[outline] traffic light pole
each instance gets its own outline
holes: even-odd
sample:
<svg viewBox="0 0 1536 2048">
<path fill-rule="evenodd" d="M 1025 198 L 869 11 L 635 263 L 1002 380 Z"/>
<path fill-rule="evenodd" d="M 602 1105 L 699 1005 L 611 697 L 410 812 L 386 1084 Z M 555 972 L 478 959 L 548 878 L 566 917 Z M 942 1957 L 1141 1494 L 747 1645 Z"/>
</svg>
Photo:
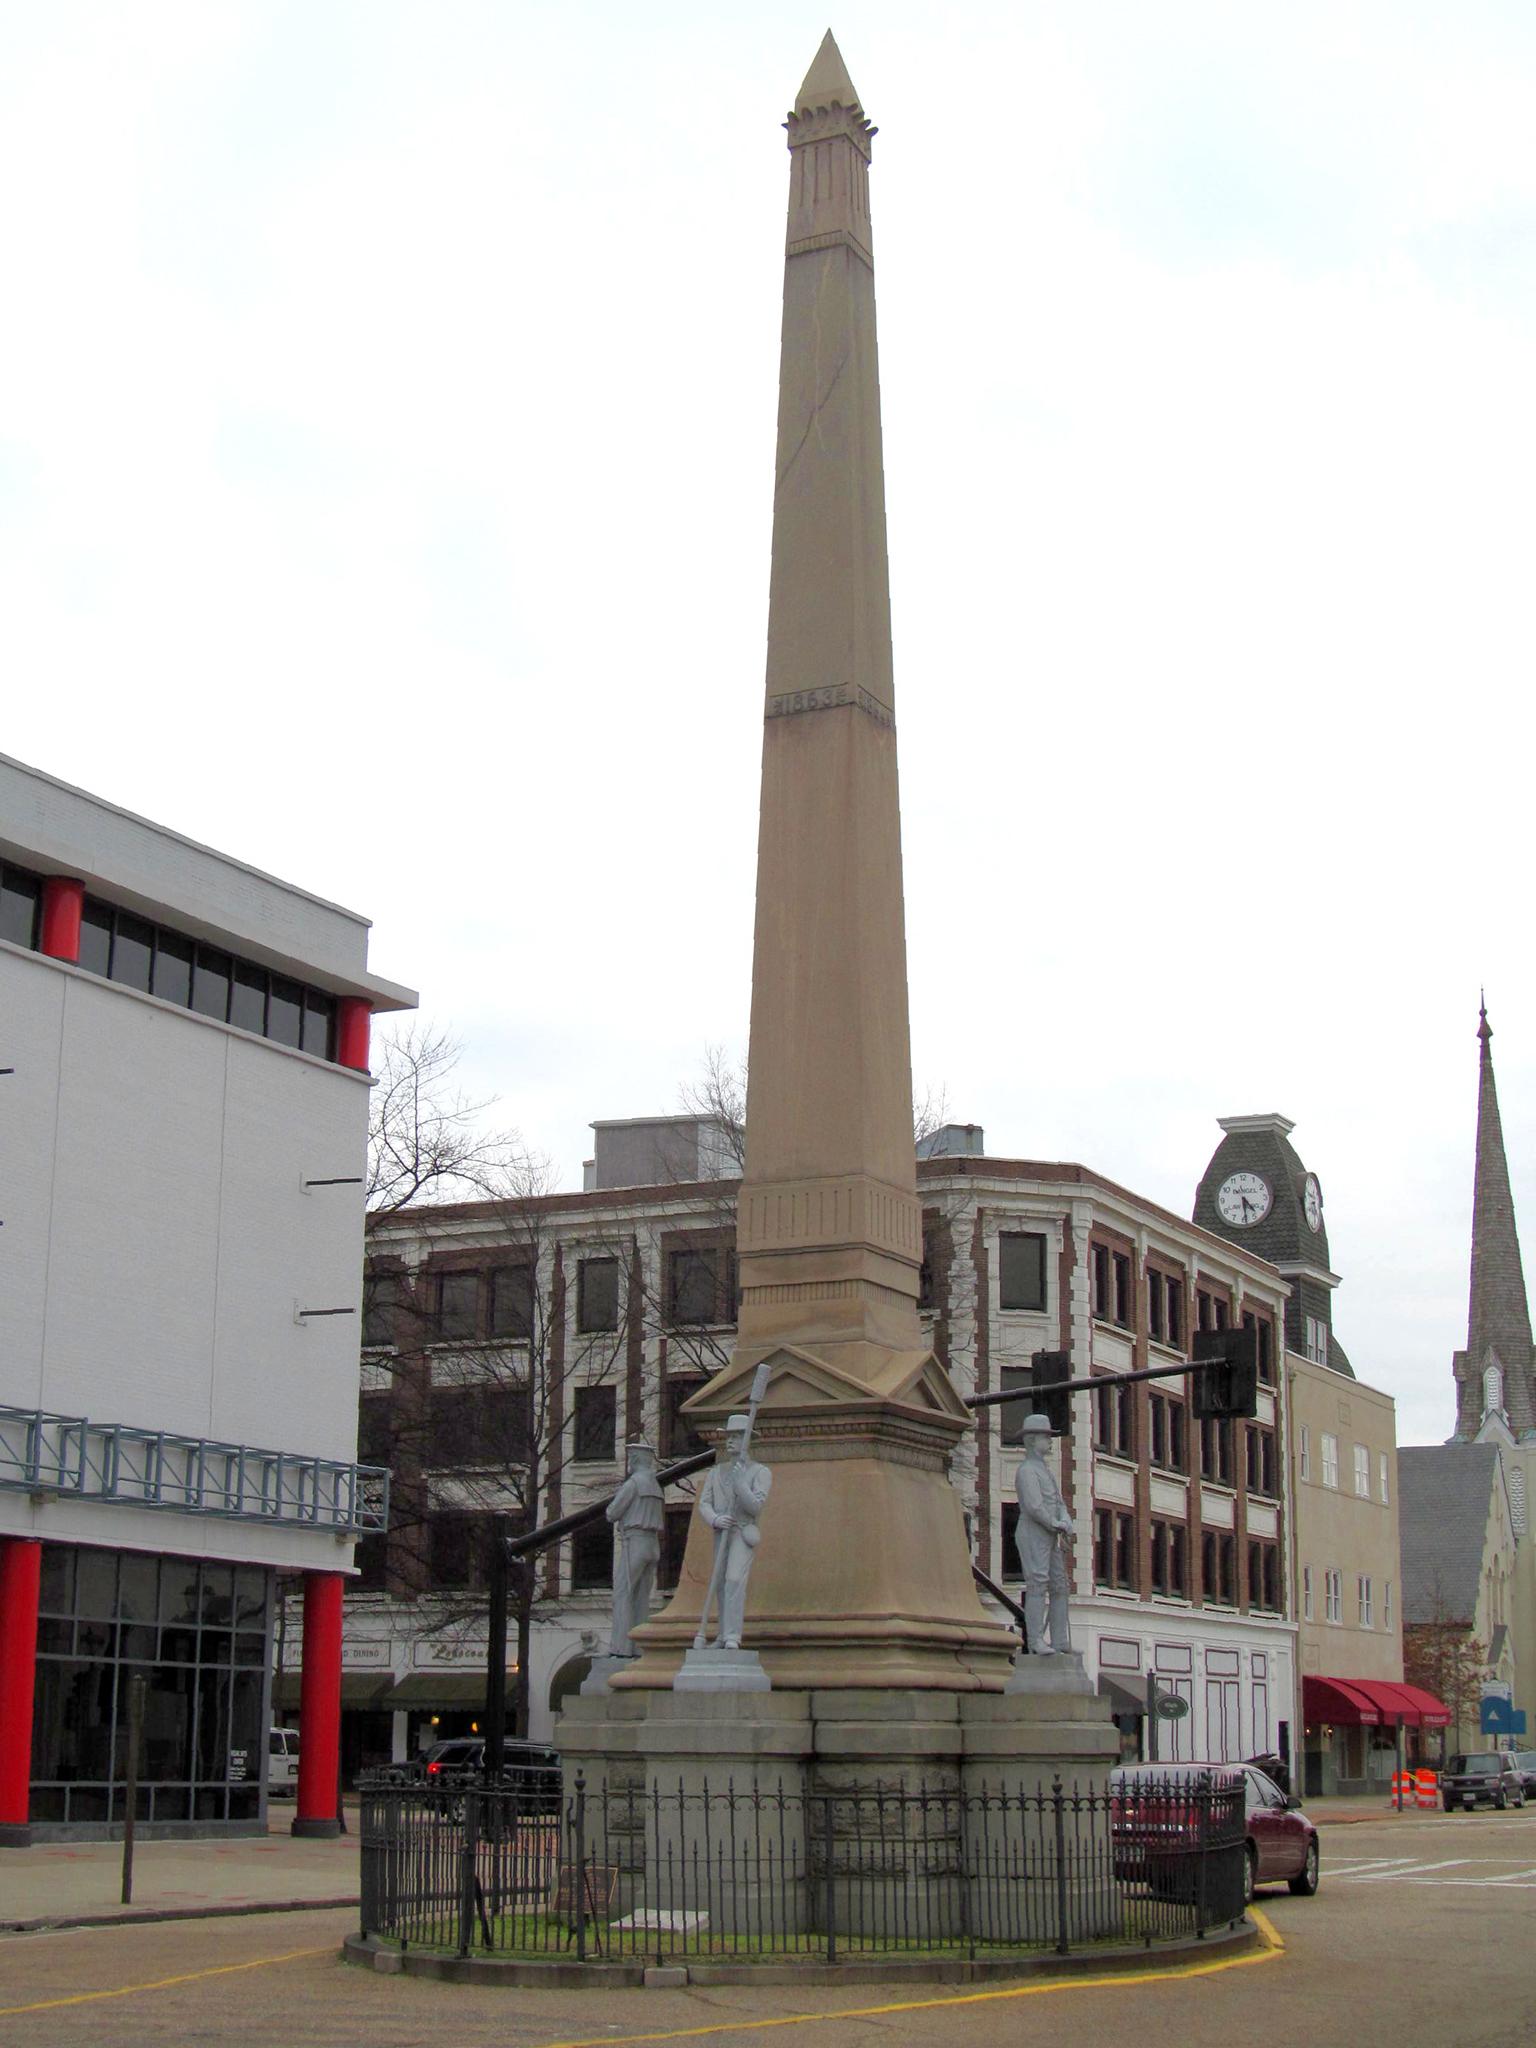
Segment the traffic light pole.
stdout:
<svg viewBox="0 0 1536 2048">
<path fill-rule="evenodd" d="M 1121 1385 L 1133 1382 L 1182 1377 L 1205 1370 L 1210 1365 L 1221 1361 L 1195 1360 L 1172 1365 L 1147 1368 L 1052 1383 L 1038 1388 L 1016 1388 L 1005 1391 L 964 1397 L 964 1404 L 972 1409 L 1003 1404 L 1010 1401 L 1033 1399 L 1043 1393 L 1060 1394 L 1099 1389 L 1109 1385 Z"/>
</svg>

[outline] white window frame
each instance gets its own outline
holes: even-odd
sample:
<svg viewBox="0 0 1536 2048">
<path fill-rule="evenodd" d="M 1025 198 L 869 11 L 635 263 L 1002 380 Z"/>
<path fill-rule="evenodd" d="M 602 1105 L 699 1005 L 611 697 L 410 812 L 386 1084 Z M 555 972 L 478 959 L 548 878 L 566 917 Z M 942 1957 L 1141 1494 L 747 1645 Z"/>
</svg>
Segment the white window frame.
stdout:
<svg viewBox="0 0 1536 2048">
<path fill-rule="evenodd" d="M 1314 1612 L 1313 1574 L 1311 1564 L 1305 1564 L 1302 1569 L 1303 1619 L 1306 1623 L 1314 1620 Z"/>
<path fill-rule="evenodd" d="M 1336 1435 L 1324 1431 L 1321 1435 L 1321 1483 L 1325 1487 L 1337 1490 L 1339 1482 L 1339 1472 L 1338 1459 L 1339 1441 Z"/>
<path fill-rule="evenodd" d="M 1383 1614 L 1383 1626 L 1385 1630 L 1391 1631 L 1393 1624 L 1393 1586 L 1391 1581 L 1387 1579 L 1384 1583 Z"/>
<path fill-rule="evenodd" d="M 1354 1488 L 1357 1497 L 1369 1499 L 1371 1494 L 1370 1455 L 1367 1447 L 1358 1443 L 1353 1446 Z"/>
<path fill-rule="evenodd" d="M 1382 1505 L 1390 1505 L 1389 1460 L 1387 1451 L 1381 1451 L 1378 1455 L 1379 1497 Z"/>
<path fill-rule="evenodd" d="M 1309 1425 L 1303 1424 L 1300 1426 L 1299 1443 L 1299 1476 L 1304 1481 L 1311 1480 L 1311 1438 Z"/>
<path fill-rule="evenodd" d="M 1325 1571 L 1325 1594 L 1324 1617 L 1326 1622 L 1336 1625 L 1342 1625 L 1342 1572 L 1334 1567 Z"/>
<path fill-rule="evenodd" d="M 1305 1320 L 1305 1354 L 1309 1361 L 1323 1365 L 1327 1364 L 1327 1347 L 1328 1327 L 1326 1321 L 1317 1317 L 1308 1316 Z"/>
<path fill-rule="evenodd" d="M 1368 1575 L 1362 1574 L 1357 1577 L 1357 1591 L 1359 1626 L 1366 1629 L 1374 1628 L 1374 1603 L 1372 1578 Z"/>
</svg>

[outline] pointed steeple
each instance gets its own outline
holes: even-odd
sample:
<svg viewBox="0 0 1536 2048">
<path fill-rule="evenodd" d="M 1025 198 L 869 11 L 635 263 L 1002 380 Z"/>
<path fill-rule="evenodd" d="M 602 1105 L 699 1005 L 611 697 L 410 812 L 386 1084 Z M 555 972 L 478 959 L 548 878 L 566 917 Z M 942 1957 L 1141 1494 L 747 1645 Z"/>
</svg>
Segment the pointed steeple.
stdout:
<svg viewBox="0 0 1536 2048">
<path fill-rule="evenodd" d="M 1485 1004 L 1480 1002 L 1480 1053 L 1468 1336 L 1465 1352 L 1457 1356 L 1458 1437 L 1475 1438 L 1483 1422 L 1488 1367 L 1497 1364 L 1502 1382 L 1504 1410 L 1517 1437 L 1536 1430 L 1536 1401 L 1533 1397 L 1532 1332 L 1491 1055 L 1491 1032 Z"/>
</svg>

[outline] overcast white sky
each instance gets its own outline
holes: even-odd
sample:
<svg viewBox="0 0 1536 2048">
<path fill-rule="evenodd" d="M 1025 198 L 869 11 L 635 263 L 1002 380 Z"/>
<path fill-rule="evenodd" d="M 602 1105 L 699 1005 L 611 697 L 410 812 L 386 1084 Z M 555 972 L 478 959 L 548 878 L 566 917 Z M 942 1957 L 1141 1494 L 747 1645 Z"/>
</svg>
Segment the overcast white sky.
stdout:
<svg viewBox="0 0 1536 2048">
<path fill-rule="evenodd" d="M 1536 11 L 1523 4 L 910 4 L 845 0 L 832 24 L 871 118 L 915 1068 L 1000 1154 L 1077 1158 L 1186 1214 L 1223 1114 L 1280 1108 L 1326 1191 L 1340 1334 L 1361 1374 L 1398 1396 L 1400 1441 L 1438 1440 L 1453 1426 L 1449 1354 L 1464 1339 L 1479 985 L 1486 981 L 1518 1213 L 1536 1217 L 1536 960 L 1530 931 L 1531 565 L 1536 556 Z M 464 1038 L 467 1076 L 577 1186 L 589 1119 L 672 1110 L 706 1043 L 746 1038 L 786 159 L 779 125 L 827 23 L 816 7 L 580 1 L 107 5 L 0 0 L 0 747 L 374 917 L 374 967 L 422 988 L 425 1012 Z"/>
</svg>

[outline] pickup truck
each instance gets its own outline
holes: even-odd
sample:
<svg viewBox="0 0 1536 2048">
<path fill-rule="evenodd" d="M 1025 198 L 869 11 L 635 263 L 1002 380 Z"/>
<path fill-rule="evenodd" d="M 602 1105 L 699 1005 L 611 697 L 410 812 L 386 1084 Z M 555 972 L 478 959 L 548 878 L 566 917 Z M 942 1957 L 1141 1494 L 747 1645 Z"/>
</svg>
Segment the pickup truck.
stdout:
<svg viewBox="0 0 1536 2048">
<path fill-rule="evenodd" d="M 1489 1752 L 1469 1754 L 1452 1754 L 1440 1775 L 1439 1784 L 1443 1807 L 1446 1812 L 1487 1803 L 1502 1811 L 1508 1806 L 1523 1807 L 1526 1797 L 1524 1776 L 1514 1757 L 1507 1753 Z"/>
</svg>

